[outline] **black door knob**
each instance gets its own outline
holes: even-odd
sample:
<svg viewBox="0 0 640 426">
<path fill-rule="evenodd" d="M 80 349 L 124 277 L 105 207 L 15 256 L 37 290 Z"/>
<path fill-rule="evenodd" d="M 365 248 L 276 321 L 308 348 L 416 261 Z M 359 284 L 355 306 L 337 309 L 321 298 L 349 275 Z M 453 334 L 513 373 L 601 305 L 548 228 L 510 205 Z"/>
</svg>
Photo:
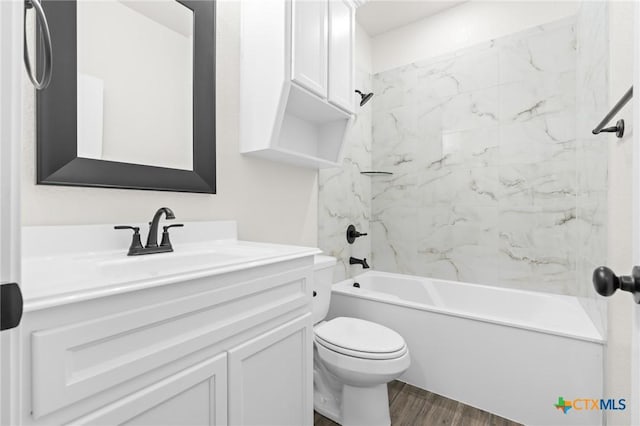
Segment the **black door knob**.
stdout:
<svg viewBox="0 0 640 426">
<path fill-rule="evenodd" d="M 640 304 L 640 266 L 634 266 L 632 270 L 632 275 L 628 275 L 618 276 L 609 268 L 602 266 L 595 269 L 593 273 L 593 284 L 597 293 L 603 296 L 611 296 L 618 289 L 633 293 L 635 302 Z"/>
</svg>

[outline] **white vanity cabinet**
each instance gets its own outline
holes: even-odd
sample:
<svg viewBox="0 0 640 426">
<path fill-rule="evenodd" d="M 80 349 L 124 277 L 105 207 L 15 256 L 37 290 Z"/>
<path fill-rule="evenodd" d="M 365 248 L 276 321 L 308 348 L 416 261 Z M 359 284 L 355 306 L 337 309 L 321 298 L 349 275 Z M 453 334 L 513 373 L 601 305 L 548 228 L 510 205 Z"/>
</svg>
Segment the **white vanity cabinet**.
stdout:
<svg viewBox="0 0 640 426">
<path fill-rule="evenodd" d="M 27 425 L 74 424 L 101 425 L 311 425 L 313 421 L 311 291 L 313 256 L 306 256 L 207 276 L 187 274 L 178 282 L 137 287 L 133 290 L 50 306 L 26 304 L 21 330 L 23 365 L 22 424 Z"/>
<path fill-rule="evenodd" d="M 265 334 L 257 337 L 228 351 L 229 394 L 238 396 L 229 400 L 229 423 L 235 425 L 303 425 L 313 423 L 308 414 L 313 411 L 306 402 L 313 398 L 312 391 L 312 332 L 309 326 L 311 314 L 307 314 Z"/>
<path fill-rule="evenodd" d="M 82 425 L 177 425 L 227 425 L 227 354 L 223 353 L 184 370 L 89 414 L 73 421 L 69 424 Z"/>
<path fill-rule="evenodd" d="M 313 168 L 340 166 L 345 135 L 353 120 L 355 97 L 354 86 L 355 4 L 350 0 L 292 0 L 277 2 L 249 0 L 241 2 L 241 37 L 240 144 L 242 153 Z"/>
</svg>

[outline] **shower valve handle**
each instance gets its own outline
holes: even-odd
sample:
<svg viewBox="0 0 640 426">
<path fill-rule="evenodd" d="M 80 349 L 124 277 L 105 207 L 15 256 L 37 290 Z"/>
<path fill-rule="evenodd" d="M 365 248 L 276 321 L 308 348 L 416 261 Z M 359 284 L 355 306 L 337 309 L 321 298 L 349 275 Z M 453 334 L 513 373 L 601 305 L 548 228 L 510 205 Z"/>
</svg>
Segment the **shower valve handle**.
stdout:
<svg viewBox="0 0 640 426">
<path fill-rule="evenodd" d="M 347 229 L 346 236 L 347 241 L 349 244 L 353 244 L 356 238 L 367 235 L 367 233 L 361 233 L 356 230 L 355 226 L 351 224 L 352 225 L 349 225 Z"/>
<path fill-rule="evenodd" d="M 593 273 L 593 284 L 597 293 L 603 296 L 611 296 L 618 289 L 632 293 L 636 303 L 640 304 L 640 266 L 634 266 L 632 270 L 632 275 L 627 275 L 617 276 L 609 267 L 602 266 L 595 269 Z"/>
</svg>

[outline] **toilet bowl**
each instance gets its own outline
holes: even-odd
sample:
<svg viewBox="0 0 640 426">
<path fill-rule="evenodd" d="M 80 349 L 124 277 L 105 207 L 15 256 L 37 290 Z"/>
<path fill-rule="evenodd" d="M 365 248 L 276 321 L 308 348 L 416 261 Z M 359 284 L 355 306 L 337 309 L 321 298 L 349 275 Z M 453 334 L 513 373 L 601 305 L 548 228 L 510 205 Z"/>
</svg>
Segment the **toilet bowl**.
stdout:
<svg viewBox="0 0 640 426">
<path fill-rule="evenodd" d="M 357 426 L 364 425 L 377 426 L 390 425 L 390 420 L 387 389 L 387 383 L 399 377 L 410 365 L 409 351 L 403 338 L 396 332 L 379 324 L 355 318 L 341 317 L 323 321 L 328 312 L 331 290 L 332 269 L 336 262 L 335 258 L 324 256 L 316 256 L 314 276 L 314 304 L 313 308 L 314 322 L 314 407 L 317 412 L 344 426 Z"/>
</svg>

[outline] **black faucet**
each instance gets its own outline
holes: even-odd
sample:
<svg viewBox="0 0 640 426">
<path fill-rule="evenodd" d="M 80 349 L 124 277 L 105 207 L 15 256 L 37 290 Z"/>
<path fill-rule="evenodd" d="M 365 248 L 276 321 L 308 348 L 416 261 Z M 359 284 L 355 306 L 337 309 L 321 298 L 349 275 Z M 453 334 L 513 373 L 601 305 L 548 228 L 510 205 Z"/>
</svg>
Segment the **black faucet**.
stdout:
<svg viewBox="0 0 640 426">
<path fill-rule="evenodd" d="M 355 258 L 350 256 L 349 263 L 351 265 L 359 264 L 362 265 L 363 269 L 368 269 L 369 267 L 369 265 L 367 263 L 366 258 L 360 259 Z"/>
<path fill-rule="evenodd" d="M 171 209 L 166 207 L 162 207 L 156 211 L 150 224 L 150 228 L 148 234 L 146 248 L 158 247 L 157 241 L 158 231 L 158 227 L 161 216 L 165 214 L 167 220 L 171 220 L 175 219 L 175 216 Z"/>
<path fill-rule="evenodd" d="M 134 232 L 128 255 L 131 256 L 158 253 L 169 252 L 173 251 L 172 245 L 169 238 L 168 230 L 173 227 L 183 227 L 183 224 L 176 224 L 167 226 L 163 226 L 163 232 L 162 241 L 159 246 L 157 243 L 159 220 L 164 213 L 168 220 L 175 219 L 175 216 L 171 209 L 163 207 L 156 211 L 152 220 L 149 224 L 150 226 L 146 245 L 144 248 L 142 245 L 139 232 L 139 227 L 125 226 L 115 226 L 114 229 L 130 229 Z"/>
</svg>

